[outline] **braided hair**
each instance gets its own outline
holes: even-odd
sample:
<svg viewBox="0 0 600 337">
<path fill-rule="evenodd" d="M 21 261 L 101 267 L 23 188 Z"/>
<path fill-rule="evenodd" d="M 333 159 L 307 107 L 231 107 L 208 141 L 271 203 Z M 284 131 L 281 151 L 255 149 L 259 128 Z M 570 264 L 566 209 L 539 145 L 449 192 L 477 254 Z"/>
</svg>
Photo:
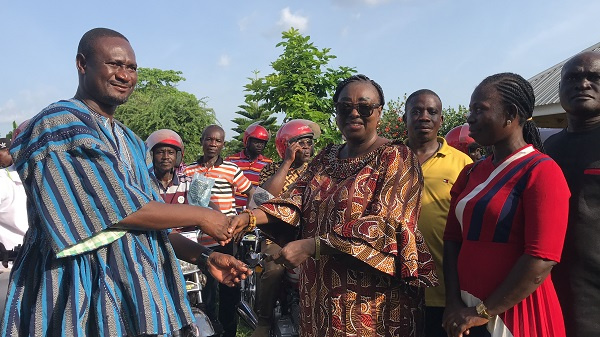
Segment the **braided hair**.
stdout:
<svg viewBox="0 0 600 337">
<path fill-rule="evenodd" d="M 373 85 L 376 89 L 378 93 L 380 99 L 379 104 L 384 107 L 385 101 L 383 91 L 380 85 L 366 76 L 362 74 L 357 74 L 359 75 L 354 75 L 343 80 L 338 83 L 336 90 L 333 96 L 333 102 L 336 103 L 342 90 L 350 83 L 355 82 L 367 82 Z"/>
<path fill-rule="evenodd" d="M 491 84 L 498 90 L 504 103 L 509 106 L 513 104 L 517 107 L 519 119 L 519 123 L 523 128 L 523 137 L 526 142 L 533 145 L 537 150 L 543 153 L 545 152 L 539 131 L 532 119 L 533 112 L 535 104 L 535 98 L 534 91 L 530 83 L 521 76 L 517 74 L 505 72 L 493 75 L 486 78 L 481 82 L 480 86 Z"/>
</svg>

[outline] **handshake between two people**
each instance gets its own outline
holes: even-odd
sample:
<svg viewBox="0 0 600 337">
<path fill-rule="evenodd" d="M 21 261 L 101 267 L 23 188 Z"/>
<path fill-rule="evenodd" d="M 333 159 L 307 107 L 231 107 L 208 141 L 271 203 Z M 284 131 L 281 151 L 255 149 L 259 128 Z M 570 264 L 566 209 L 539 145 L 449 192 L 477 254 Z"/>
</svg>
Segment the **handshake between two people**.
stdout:
<svg viewBox="0 0 600 337">
<path fill-rule="evenodd" d="M 261 210 L 246 211 L 236 216 L 228 217 L 221 212 L 203 208 L 201 218 L 196 218 L 196 224 L 202 232 L 212 237 L 221 245 L 227 244 L 233 240 L 238 241 L 247 232 L 253 230 L 257 224 L 268 224 L 273 220 L 268 217 L 266 213 Z M 234 285 L 252 273 L 244 263 L 227 254 L 211 252 L 206 263 L 208 271 L 220 282 L 230 286 Z M 283 235 L 281 240 L 277 240 L 283 247 L 278 253 L 270 257 L 274 262 L 283 265 L 288 268 L 294 268 L 302 263 L 309 257 L 315 257 L 316 247 L 316 242 L 314 238 L 295 240 L 291 235 Z M 273 226 L 280 232 L 285 232 L 292 227 L 278 223 Z"/>
<path fill-rule="evenodd" d="M 203 229 L 204 233 L 208 234 L 216 240 L 223 246 L 233 240 L 238 243 L 246 232 L 253 231 L 257 224 L 265 224 L 269 222 L 268 215 L 261 210 L 253 210 L 252 212 L 246 211 L 236 216 L 230 217 L 222 216 L 224 217 L 212 223 L 206 231 Z M 307 258 L 315 256 L 316 248 L 316 242 L 314 238 L 295 240 L 291 238 L 275 241 L 284 247 L 277 253 L 267 258 L 279 264 L 292 269 L 304 262 Z M 293 227 L 278 223 L 277 228 L 283 232 L 287 229 L 291 229 Z"/>
</svg>

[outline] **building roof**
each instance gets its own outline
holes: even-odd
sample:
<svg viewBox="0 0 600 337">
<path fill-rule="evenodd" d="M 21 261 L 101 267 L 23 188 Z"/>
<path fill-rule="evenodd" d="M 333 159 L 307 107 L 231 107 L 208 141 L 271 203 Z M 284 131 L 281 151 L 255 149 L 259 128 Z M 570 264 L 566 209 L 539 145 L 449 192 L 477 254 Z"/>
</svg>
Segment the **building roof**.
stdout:
<svg viewBox="0 0 600 337">
<path fill-rule="evenodd" d="M 533 87 L 536 99 L 536 106 L 541 106 L 551 104 L 555 104 L 560 102 L 558 92 L 559 88 L 560 76 L 562 67 L 571 57 L 569 58 L 546 70 L 545 70 L 529 79 L 529 81 Z M 600 42 L 596 44 L 582 51 L 582 52 L 591 51 L 596 51 L 600 52 Z"/>
</svg>

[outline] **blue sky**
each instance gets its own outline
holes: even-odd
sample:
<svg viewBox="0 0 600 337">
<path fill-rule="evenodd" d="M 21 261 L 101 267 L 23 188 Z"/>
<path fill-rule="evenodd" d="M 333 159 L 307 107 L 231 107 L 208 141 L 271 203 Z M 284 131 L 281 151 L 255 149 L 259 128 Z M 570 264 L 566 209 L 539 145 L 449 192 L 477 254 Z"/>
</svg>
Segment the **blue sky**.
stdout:
<svg viewBox="0 0 600 337">
<path fill-rule="evenodd" d="M 281 40 L 281 32 L 293 26 L 309 37 L 318 48 L 331 48 L 331 53 L 339 57 L 330 64 L 351 66 L 380 83 L 388 100 L 422 88 L 432 89 L 441 96 L 444 106 L 468 104 L 472 90 L 485 76 L 510 70 L 529 78 L 600 41 L 597 16 L 600 11 L 600 2 L 573 0 L 568 1 L 540 0 L 535 1 L 435 0 L 422 1 L 410 0 L 196 1 L 181 0 L 169 1 L 0 1 L 0 38 L 3 81 L 0 81 L 0 136 L 10 131 L 13 119 L 18 123 L 34 115 L 51 102 L 73 96 L 77 86 L 75 63 L 76 47 L 82 34 L 93 27 L 111 27 L 127 36 L 135 50 L 139 66 L 183 71 L 186 80 L 178 88 L 205 98 L 230 137 L 237 106 L 244 102 L 243 86 L 257 69 L 263 76 L 271 72 L 270 65 L 283 51 L 275 46 Z"/>
</svg>

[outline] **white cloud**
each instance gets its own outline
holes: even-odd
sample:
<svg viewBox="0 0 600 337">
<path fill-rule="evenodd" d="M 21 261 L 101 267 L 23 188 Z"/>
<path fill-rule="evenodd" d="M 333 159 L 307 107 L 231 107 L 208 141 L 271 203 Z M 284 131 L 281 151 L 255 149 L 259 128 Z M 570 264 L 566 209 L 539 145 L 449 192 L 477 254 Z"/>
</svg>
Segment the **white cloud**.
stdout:
<svg viewBox="0 0 600 337">
<path fill-rule="evenodd" d="M 332 0 L 334 4 L 340 7 L 351 7 L 363 5 L 371 6 L 373 7 L 381 5 L 390 2 L 390 0 Z"/>
<path fill-rule="evenodd" d="M 244 17 L 238 21 L 238 26 L 240 31 L 243 32 L 247 30 L 250 24 L 253 20 L 253 16 L 255 15 L 250 15 L 252 16 L 248 16 Z"/>
<path fill-rule="evenodd" d="M 389 0 L 360 0 L 360 2 L 362 2 L 368 5 L 375 6 L 389 2 Z"/>
<path fill-rule="evenodd" d="M 308 25 L 308 17 L 299 15 L 298 13 L 293 14 L 288 6 L 281 11 L 280 22 L 279 20 L 278 25 L 285 30 L 292 27 L 297 29 L 301 32 L 306 32 Z"/>
<path fill-rule="evenodd" d="M 229 55 L 224 54 L 220 56 L 218 63 L 219 66 L 224 67 L 228 67 L 230 64 L 231 63 L 231 59 Z"/>
</svg>

